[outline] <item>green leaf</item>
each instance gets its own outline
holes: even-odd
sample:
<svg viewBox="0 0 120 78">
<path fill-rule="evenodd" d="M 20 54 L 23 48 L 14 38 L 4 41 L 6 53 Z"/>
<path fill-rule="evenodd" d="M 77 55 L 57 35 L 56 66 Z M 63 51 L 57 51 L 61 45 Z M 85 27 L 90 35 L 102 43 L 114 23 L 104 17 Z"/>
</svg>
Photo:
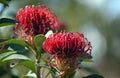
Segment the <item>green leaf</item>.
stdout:
<svg viewBox="0 0 120 78">
<path fill-rule="evenodd" d="M 97 74 L 93 74 L 85 77 L 82 78 L 105 78 L 102 76 Z"/>
<path fill-rule="evenodd" d="M 14 54 L 17 52 L 8 52 L 0 54 L 0 65 L 5 62 L 8 62 L 12 60 L 22 60 L 18 63 L 14 65 L 16 66 L 17 65 L 22 65 L 28 68 L 34 72 L 36 72 L 35 68 L 35 64 L 31 59 L 26 56 L 19 54 Z"/>
<path fill-rule="evenodd" d="M 10 52 L 12 50 L 3 49 L 1 51 L 0 49 L 0 54 L 7 52 Z"/>
<path fill-rule="evenodd" d="M 0 27 L 12 25 L 18 23 L 18 21 L 14 20 L 15 19 L 5 18 L 0 18 Z"/>
<path fill-rule="evenodd" d="M 42 34 L 38 34 L 40 35 L 35 36 L 34 40 L 34 44 L 38 52 L 41 52 L 42 50 L 42 44 L 45 38 L 46 37 Z"/>
<path fill-rule="evenodd" d="M 12 51 L 14 52 L 9 52 L 1 53 L 0 56 L 0 60 L 2 60 L 15 53 L 17 52 Z"/>
<path fill-rule="evenodd" d="M 0 0 L 0 3 L 2 3 L 6 6 L 8 6 L 9 1 L 5 0 Z"/>
<path fill-rule="evenodd" d="M 92 62 L 94 61 L 90 59 L 92 59 L 92 56 L 90 54 L 86 53 L 82 54 L 82 55 L 78 57 L 78 60 L 81 62 Z"/>
<path fill-rule="evenodd" d="M 20 39 L 11 39 L 6 41 L 5 40 L 2 44 L 1 42 L 0 45 L 3 45 L 4 42 L 5 45 L 14 44 L 18 44 L 22 46 L 27 47 L 28 45 L 24 40 Z"/>
<path fill-rule="evenodd" d="M 26 75 L 22 78 L 37 78 L 36 74 L 31 71 L 30 70 L 27 74 L 28 75 Z"/>
<path fill-rule="evenodd" d="M 16 51 L 16 53 L 25 55 L 29 54 L 30 51 L 28 47 L 22 46 L 18 44 L 8 44 L 10 45 L 5 45 L 4 48 L 5 49 Z"/>
<path fill-rule="evenodd" d="M 86 62 L 95 62 L 91 59 L 84 59 L 81 61 Z"/>
<path fill-rule="evenodd" d="M 9 52 L 1 53 L 0 56 L 0 66 L 2 66 L 6 64 L 8 62 L 2 60 L 13 54 L 17 52 L 12 51 L 14 52 Z"/>
<path fill-rule="evenodd" d="M 33 75 L 26 75 L 22 78 L 38 78 Z"/>
<path fill-rule="evenodd" d="M 29 60 L 24 60 L 26 61 L 22 61 L 17 64 L 18 65 L 22 65 L 30 69 L 31 70 L 33 70 L 31 71 L 35 73 L 36 71 L 35 67 L 35 63 L 33 61 Z"/>
<path fill-rule="evenodd" d="M 0 60 L 0 66 L 3 66 L 7 63 Z"/>
<path fill-rule="evenodd" d="M 8 58 L 3 59 L 3 61 L 16 60 L 31 60 L 31 59 L 24 55 L 18 54 L 13 54 L 7 57 Z"/>
<path fill-rule="evenodd" d="M 92 59 L 92 56 L 88 53 L 84 53 L 81 57 L 80 55 L 81 58 L 86 59 Z"/>
</svg>

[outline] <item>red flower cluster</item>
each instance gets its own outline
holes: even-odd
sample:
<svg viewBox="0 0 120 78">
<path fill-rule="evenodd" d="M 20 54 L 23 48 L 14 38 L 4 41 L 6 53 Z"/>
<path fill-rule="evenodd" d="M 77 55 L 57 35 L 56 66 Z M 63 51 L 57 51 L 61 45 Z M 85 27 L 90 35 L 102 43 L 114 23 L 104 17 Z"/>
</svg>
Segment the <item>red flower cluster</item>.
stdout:
<svg viewBox="0 0 120 78">
<path fill-rule="evenodd" d="M 30 42 L 31 41 L 31 37 L 32 37 L 38 34 L 47 34 L 45 33 L 51 29 L 55 28 L 58 24 L 57 18 L 56 17 L 45 5 L 41 5 L 39 4 L 38 6 L 32 5 L 32 6 L 31 8 L 28 4 L 25 8 L 26 9 L 21 8 L 18 12 L 15 19 L 20 22 L 18 23 L 20 24 L 16 24 L 14 28 L 14 31 L 17 36 L 25 40 L 26 41 Z"/>
<path fill-rule="evenodd" d="M 36 34 L 34 35 L 39 34 L 44 34 L 49 30 L 55 26 L 57 25 L 57 19 L 55 15 L 48 9 L 50 8 L 48 8 L 44 5 L 37 5 L 39 6 L 32 5 L 32 7 L 28 6 L 25 7 L 25 9 L 21 8 L 18 12 L 16 16 L 16 20 L 17 20 L 21 23 L 15 26 L 16 29 L 20 27 L 21 27 L 27 32 L 25 33 L 29 33 L 31 29 L 33 32 L 33 34 Z"/>
<path fill-rule="evenodd" d="M 85 38 L 83 34 L 77 32 L 75 33 L 70 32 L 68 33 L 62 32 L 64 33 L 61 32 L 57 33 L 51 34 L 48 38 L 47 37 L 43 43 L 43 45 L 42 45 L 44 50 L 51 55 L 53 60 L 49 60 L 49 65 L 56 69 L 60 71 L 60 73 L 58 74 L 64 75 L 68 75 L 66 74 L 73 75 L 75 73 L 75 69 L 78 67 L 80 62 L 79 61 L 77 58 L 78 57 L 86 56 L 86 54 L 89 55 L 91 55 L 91 50 L 92 48 L 90 42 L 86 39 L 88 38 Z"/>
<path fill-rule="evenodd" d="M 88 42 L 87 38 L 85 38 L 83 34 L 79 33 L 70 33 L 72 32 L 67 33 L 63 32 L 65 33 L 60 32 L 59 33 L 55 33 L 49 36 L 43 43 L 43 49 L 54 57 L 65 57 L 69 58 L 79 56 L 83 56 L 85 53 L 90 54 L 91 54 L 91 46 L 90 42 Z"/>
</svg>

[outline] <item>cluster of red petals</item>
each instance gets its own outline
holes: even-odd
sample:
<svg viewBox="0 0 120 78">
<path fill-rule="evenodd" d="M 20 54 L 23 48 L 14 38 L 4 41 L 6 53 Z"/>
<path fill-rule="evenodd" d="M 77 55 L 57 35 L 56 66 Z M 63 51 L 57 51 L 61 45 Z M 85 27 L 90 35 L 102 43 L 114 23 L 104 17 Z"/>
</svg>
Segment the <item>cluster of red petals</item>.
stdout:
<svg viewBox="0 0 120 78">
<path fill-rule="evenodd" d="M 56 17 L 45 5 L 41 5 L 39 4 L 38 6 L 32 5 L 32 6 L 31 8 L 28 4 L 25 8 L 21 8 L 18 12 L 16 16 L 16 20 L 19 21 L 19 24 L 15 25 L 15 28 L 13 29 L 17 30 L 21 29 L 25 31 L 24 32 L 27 34 L 31 34 L 29 33 L 33 32 L 31 33 L 35 35 L 40 34 L 46 34 L 47 31 L 55 27 L 56 27 L 57 23 L 58 25 L 57 21 L 58 22 Z"/>
<path fill-rule="evenodd" d="M 67 58 L 72 57 L 81 56 L 85 54 L 86 53 L 91 55 L 91 50 L 92 48 L 90 43 L 87 39 L 87 37 L 86 39 L 82 33 L 75 32 L 77 33 L 67 32 L 69 33 L 61 32 L 60 32 L 58 33 L 51 34 L 48 38 L 47 37 L 43 43 L 43 49 L 48 53 L 54 57 L 69 57 Z"/>
</svg>

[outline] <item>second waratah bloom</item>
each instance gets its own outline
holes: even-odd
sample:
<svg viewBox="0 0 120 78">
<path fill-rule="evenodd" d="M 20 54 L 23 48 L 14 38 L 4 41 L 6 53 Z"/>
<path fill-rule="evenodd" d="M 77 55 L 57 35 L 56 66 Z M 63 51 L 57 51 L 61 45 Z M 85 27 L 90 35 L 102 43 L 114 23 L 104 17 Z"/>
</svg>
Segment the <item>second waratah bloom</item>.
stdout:
<svg viewBox="0 0 120 78">
<path fill-rule="evenodd" d="M 58 26 L 58 22 L 56 16 L 51 12 L 49 8 L 48 9 L 45 5 L 41 5 L 39 4 L 38 6 L 32 5 L 32 6 L 31 8 L 28 4 L 25 8 L 21 8 L 18 12 L 15 19 L 20 22 L 18 23 L 20 24 L 16 24 L 14 28 L 14 31 L 16 35 L 20 38 L 21 38 L 30 43 L 32 43 L 32 40 L 35 35 L 42 34 L 46 34 L 50 29 L 54 29 L 54 26 L 55 28 L 57 24 Z"/>
<path fill-rule="evenodd" d="M 65 74 L 69 74 L 67 73 L 71 74 L 69 73 L 73 74 L 74 73 L 70 71 L 74 71 L 77 68 L 79 63 L 78 61 L 78 57 L 82 57 L 86 55 L 85 54 L 91 55 L 91 50 L 92 48 L 90 43 L 87 39 L 87 37 L 86 39 L 82 33 L 75 32 L 77 33 L 67 32 L 69 33 L 62 32 L 57 33 L 51 34 L 48 38 L 47 37 L 43 43 L 43 49 L 52 56 L 52 60 L 50 60 L 50 64 L 54 66 L 53 67 L 57 68 L 57 69 Z"/>
</svg>

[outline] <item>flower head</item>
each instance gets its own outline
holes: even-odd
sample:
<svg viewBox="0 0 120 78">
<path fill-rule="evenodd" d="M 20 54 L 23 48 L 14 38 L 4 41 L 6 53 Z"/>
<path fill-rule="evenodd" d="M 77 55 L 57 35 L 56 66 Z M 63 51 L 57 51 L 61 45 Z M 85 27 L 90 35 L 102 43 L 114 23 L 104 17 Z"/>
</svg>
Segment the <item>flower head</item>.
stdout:
<svg viewBox="0 0 120 78">
<path fill-rule="evenodd" d="M 72 32 L 67 33 L 63 32 L 65 33 L 59 32 L 61 33 L 55 33 L 49 36 L 43 43 L 43 49 L 51 55 L 57 57 L 66 57 L 70 58 L 71 57 L 81 56 L 85 54 L 86 53 L 91 54 L 91 45 L 89 41 L 88 42 L 87 38 L 85 38 L 83 34 L 79 33 L 70 33 Z"/>
<path fill-rule="evenodd" d="M 57 33 L 51 34 L 48 38 L 47 37 L 43 43 L 43 49 L 53 57 L 51 58 L 55 60 L 51 60 L 50 62 L 56 65 L 55 67 L 59 70 L 65 73 L 67 73 L 71 71 L 72 69 L 72 71 L 77 68 L 79 62 L 78 61 L 77 57 L 80 57 L 85 55 L 86 54 L 92 55 L 91 54 L 91 45 L 89 41 L 88 42 L 87 37 L 86 39 L 82 33 L 75 32 L 77 33 L 67 32 L 69 33 L 62 32 Z"/>
<path fill-rule="evenodd" d="M 46 34 L 46 32 L 55 27 L 57 27 L 55 26 L 59 23 L 57 23 L 57 19 L 55 15 L 49 10 L 50 9 L 45 6 L 46 5 L 41 5 L 39 4 L 38 6 L 32 5 L 32 6 L 31 8 L 28 4 L 25 8 L 21 8 L 18 12 L 15 19 L 20 22 L 18 23 L 20 24 L 16 24 L 14 28 L 14 31 L 17 36 L 24 39 L 24 40 L 29 41 L 31 40 L 31 37 L 33 37 L 38 34 Z"/>
</svg>

